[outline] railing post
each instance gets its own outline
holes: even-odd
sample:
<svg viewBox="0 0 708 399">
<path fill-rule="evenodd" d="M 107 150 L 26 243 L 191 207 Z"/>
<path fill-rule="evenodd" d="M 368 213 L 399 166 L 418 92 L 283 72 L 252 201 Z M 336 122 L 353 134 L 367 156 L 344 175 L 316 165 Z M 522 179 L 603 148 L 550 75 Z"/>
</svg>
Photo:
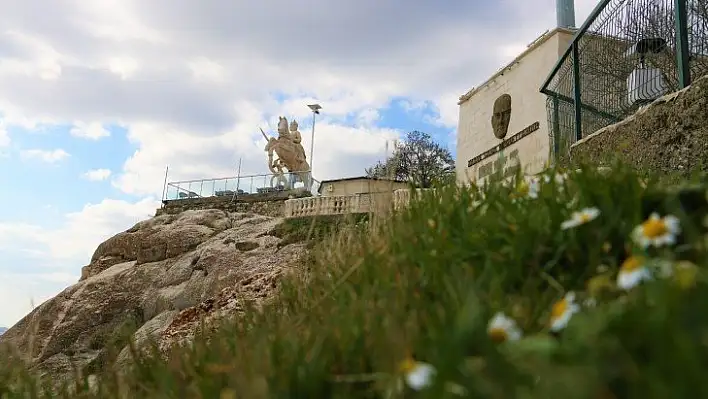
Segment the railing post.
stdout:
<svg viewBox="0 0 708 399">
<path fill-rule="evenodd" d="M 688 33 L 688 27 L 687 22 L 688 16 L 687 11 L 686 0 L 675 0 L 674 3 L 676 39 L 676 57 L 678 74 L 679 86 L 681 90 L 691 84 L 691 76 L 689 59 L 690 55 Z"/>
<path fill-rule="evenodd" d="M 168 181 L 167 183 L 169 166 L 167 164 L 166 168 L 163 186 L 163 190 L 161 202 L 162 202 L 161 207 L 164 207 L 165 196 L 167 193 L 167 189 Z"/>
<path fill-rule="evenodd" d="M 553 109 L 552 123 L 553 145 L 553 159 L 555 163 L 555 158 L 559 156 L 560 150 L 560 128 L 559 107 L 559 100 L 557 95 L 552 95 Z"/>
<path fill-rule="evenodd" d="M 577 40 L 572 43 L 573 70 L 574 90 L 575 137 L 577 142 L 582 139 L 582 130 L 581 89 L 580 66 L 578 42 Z"/>
</svg>

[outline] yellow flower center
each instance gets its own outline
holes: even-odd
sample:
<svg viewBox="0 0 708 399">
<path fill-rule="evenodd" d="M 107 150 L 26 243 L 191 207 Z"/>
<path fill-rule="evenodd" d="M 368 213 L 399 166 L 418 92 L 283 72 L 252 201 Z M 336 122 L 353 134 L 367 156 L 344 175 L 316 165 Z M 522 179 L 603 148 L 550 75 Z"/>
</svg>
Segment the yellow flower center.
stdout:
<svg viewBox="0 0 708 399">
<path fill-rule="evenodd" d="M 558 301 L 552 306 L 551 313 L 551 320 L 555 320 L 562 316 L 567 310 L 568 306 L 568 302 L 564 299 L 559 301 Z"/>
<path fill-rule="evenodd" d="M 590 221 L 591 219 L 591 215 L 587 213 L 581 213 L 579 216 L 579 221 L 582 223 L 586 223 Z"/>
<path fill-rule="evenodd" d="M 402 372 L 407 373 L 408 373 L 415 369 L 417 362 L 411 358 L 408 358 L 401 362 L 399 367 Z"/>
<path fill-rule="evenodd" d="M 636 256 L 631 256 L 625 260 L 622 264 L 620 268 L 622 272 L 626 273 L 635 271 L 642 267 L 643 263 L 643 258 Z"/>
<path fill-rule="evenodd" d="M 524 182 L 521 182 L 519 186 L 517 191 L 521 194 L 524 195 L 528 194 L 530 189 L 530 188 L 528 184 Z"/>
<path fill-rule="evenodd" d="M 498 327 L 494 327 L 496 328 L 491 328 L 488 333 L 492 341 L 499 343 L 505 342 L 508 338 L 508 335 L 505 329 Z"/>
<path fill-rule="evenodd" d="M 650 238 L 656 238 L 666 234 L 668 232 L 668 228 L 663 220 L 659 219 L 649 219 L 642 224 L 642 229 L 645 237 Z"/>
</svg>

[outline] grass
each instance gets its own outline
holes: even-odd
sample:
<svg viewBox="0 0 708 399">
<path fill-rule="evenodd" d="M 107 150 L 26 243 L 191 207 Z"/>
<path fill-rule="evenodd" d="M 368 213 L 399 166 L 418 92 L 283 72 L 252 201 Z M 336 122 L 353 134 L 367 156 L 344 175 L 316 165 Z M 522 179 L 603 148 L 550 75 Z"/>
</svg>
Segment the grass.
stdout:
<svg viewBox="0 0 708 399">
<path fill-rule="evenodd" d="M 526 194 L 520 181 L 515 187 L 493 185 L 479 194 L 476 189 L 447 187 L 412 203 L 407 209 L 384 221 L 373 220 L 321 237 L 301 271 L 282 282 L 278 300 L 261 311 L 249 310 L 244 317 L 223 323 L 215 335 L 197 338 L 191 347 L 176 348 L 166 361 L 155 355 L 141 355 L 133 368 L 122 378 L 108 368 L 100 376 L 97 391 L 89 394 L 88 384 L 80 381 L 71 397 L 184 398 L 383 398 L 387 397 L 556 398 L 679 398 L 708 397 L 708 323 L 707 228 L 707 186 L 670 190 L 617 164 L 612 174 L 605 177 L 588 168 L 560 182 L 543 183 L 536 199 Z M 644 249 L 632 240 L 633 231 L 653 213 L 677 216 L 682 230 L 674 244 Z M 16 367 L 0 366 L 0 398 L 40 397 L 31 393 L 32 377 Z M 401 362 L 407 359 L 425 362 L 437 370 L 430 386 L 418 391 L 401 384 Z M 629 260 L 641 260 L 653 278 L 627 290 L 617 286 L 618 271 L 628 272 Z M 520 340 L 489 333 L 489 321 L 501 311 L 524 332 Z M 562 308 L 557 303 L 573 291 L 579 308 L 562 328 L 551 330 L 550 322 Z M 582 208 L 596 208 L 600 215 L 586 223 L 563 231 L 559 226 Z M 283 229 L 285 236 L 301 235 L 315 228 L 302 219 Z"/>
<path fill-rule="evenodd" d="M 350 214 L 348 215 L 324 215 L 313 217 L 302 217 L 287 219 L 275 227 L 269 234 L 281 238 L 279 247 L 298 242 L 306 242 L 309 248 L 313 248 L 315 244 L 332 235 L 346 226 L 356 226 L 368 220 L 369 214 Z"/>
</svg>

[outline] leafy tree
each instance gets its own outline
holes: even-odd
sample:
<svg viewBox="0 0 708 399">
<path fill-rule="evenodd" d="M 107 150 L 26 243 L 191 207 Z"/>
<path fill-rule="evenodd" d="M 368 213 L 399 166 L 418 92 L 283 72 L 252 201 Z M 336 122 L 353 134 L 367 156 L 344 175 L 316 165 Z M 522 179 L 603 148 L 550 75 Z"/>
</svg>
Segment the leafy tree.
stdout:
<svg viewBox="0 0 708 399">
<path fill-rule="evenodd" d="M 402 143 L 396 143 L 391 156 L 383 162 L 379 162 L 371 168 L 366 168 L 367 177 L 388 178 L 409 182 L 421 188 L 428 188 L 436 184 L 443 184 L 454 181 L 455 165 L 450 151 L 434 141 L 429 134 L 418 131 L 410 131 Z"/>
</svg>

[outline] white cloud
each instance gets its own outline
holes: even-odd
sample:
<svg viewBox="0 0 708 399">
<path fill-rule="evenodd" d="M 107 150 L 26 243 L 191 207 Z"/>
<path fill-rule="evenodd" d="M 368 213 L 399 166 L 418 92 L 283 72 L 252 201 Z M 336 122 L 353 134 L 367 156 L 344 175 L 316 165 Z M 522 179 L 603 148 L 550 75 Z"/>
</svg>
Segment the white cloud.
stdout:
<svg viewBox="0 0 708 399">
<path fill-rule="evenodd" d="M 131 78 L 136 73 L 139 68 L 139 62 L 135 58 L 129 57 L 123 57 L 117 56 L 115 57 L 111 57 L 107 62 L 109 71 L 119 76 L 124 80 Z"/>
<path fill-rule="evenodd" d="M 11 141 L 8 133 L 7 130 L 2 122 L 0 122 L 0 148 L 9 146 L 9 145 Z"/>
<path fill-rule="evenodd" d="M 101 168 L 102 169 L 96 169 L 85 172 L 82 176 L 84 178 L 91 181 L 102 181 L 108 179 L 109 176 L 110 178 L 111 172 L 109 169 L 105 169 Z"/>
<path fill-rule="evenodd" d="M 81 122 L 76 122 L 70 131 L 70 134 L 75 137 L 88 139 L 92 140 L 96 140 L 110 136 L 110 132 L 106 129 L 103 126 L 100 122 L 85 123 Z"/>
<path fill-rule="evenodd" d="M 221 65 L 214 61 L 204 57 L 198 57 L 187 64 L 192 73 L 193 76 L 197 81 L 210 83 L 220 83 L 225 81 L 227 77 L 227 70 Z"/>
<path fill-rule="evenodd" d="M 33 248 L 33 255 L 40 256 L 65 264 L 68 260 L 76 263 L 72 267 L 76 268 L 87 264 L 96 247 L 107 238 L 127 229 L 136 223 L 151 217 L 160 206 L 160 202 L 151 197 L 147 197 L 135 203 L 122 200 L 106 199 L 97 204 L 86 204 L 81 211 L 70 213 L 65 215 L 62 226 L 56 229 L 48 229 L 38 225 L 22 223 L 0 223 L 0 248 L 3 252 L 19 250 L 23 248 Z"/>
<path fill-rule="evenodd" d="M 68 285 L 70 285 L 72 281 L 53 281 L 50 279 L 45 279 L 42 274 L 32 273 L 25 273 L 7 272 L 0 270 L 0 326 L 6 327 L 10 327 L 37 306 L 56 295 Z M 78 276 L 73 281 L 74 282 L 78 280 Z"/>
<path fill-rule="evenodd" d="M 20 152 L 21 158 L 29 160 L 38 160 L 47 163 L 56 163 L 65 159 L 71 155 L 62 149 L 47 150 L 35 149 L 30 149 L 28 150 L 24 150 Z"/>
<path fill-rule="evenodd" d="M 86 204 L 81 211 L 67 214 L 65 224 L 62 228 L 49 234 L 50 240 L 44 240 L 50 250 L 53 257 L 63 259 L 84 259 L 86 263 L 97 246 L 106 239 L 130 227 L 139 221 L 152 217 L 160 206 L 160 202 L 151 197 L 147 197 L 135 203 L 120 200 L 106 199 L 97 204 Z"/>
<path fill-rule="evenodd" d="M 4 22 L 11 29 L 37 41 L 36 52 L 62 67 L 62 74 L 51 86 L 19 72 L 39 63 L 37 59 L 20 50 L 5 58 L 7 63 L 18 62 L 23 66 L 7 72 L 0 81 L 4 89 L 0 97 L 0 108 L 16 119 L 25 117 L 58 122 L 70 120 L 124 121 L 127 128 L 134 124 L 170 125 L 195 136 L 219 135 L 231 130 L 244 103 L 258 111 L 258 120 L 270 119 L 279 114 L 305 119 L 310 116 L 306 103 L 315 99 L 325 107 L 324 113 L 340 118 L 351 113 L 366 116 L 356 123 L 374 123 L 372 111 L 386 106 L 393 97 L 409 97 L 414 101 L 429 100 L 439 107 L 456 107 L 455 95 L 451 104 L 440 104 L 450 98 L 442 96 L 452 91 L 458 96 L 500 66 L 494 48 L 530 39 L 554 20 L 552 0 L 535 0 L 533 9 L 545 4 L 548 15 L 529 19 L 530 13 L 515 12 L 516 5 L 507 0 L 492 4 L 466 3 L 443 7 L 430 0 L 405 9 L 372 0 L 339 2 L 336 8 L 323 0 L 314 0 L 318 13 L 308 13 L 289 2 L 274 0 L 245 8 L 237 3 L 197 5 L 185 1 L 169 2 L 162 0 L 147 3 L 132 0 L 92 2 L 65 1 L 57 11 L 41 3 L 52 17 L 31 25 L 23 23 L 23 12 L 41 4 L 32 0 L 6 10 Z M 0 46 L 18 45 L 17 37 L 5 37 Z M 249 138 L 255 125 L 237 132 Z M 163 147 L 172 145 L 165 133 L 160 133 Z M 455 121 L 444 117 L 441 121 L 453 129 Z M 511 26 L 500 31 L 499 22 Z M 281 96 L 288 99 L 281 104 L 276 100 Z M 403 18 L 406 24 L 391 24 Z M 309 38 L 317 30 L 317 41 Z"/>
</svg>

